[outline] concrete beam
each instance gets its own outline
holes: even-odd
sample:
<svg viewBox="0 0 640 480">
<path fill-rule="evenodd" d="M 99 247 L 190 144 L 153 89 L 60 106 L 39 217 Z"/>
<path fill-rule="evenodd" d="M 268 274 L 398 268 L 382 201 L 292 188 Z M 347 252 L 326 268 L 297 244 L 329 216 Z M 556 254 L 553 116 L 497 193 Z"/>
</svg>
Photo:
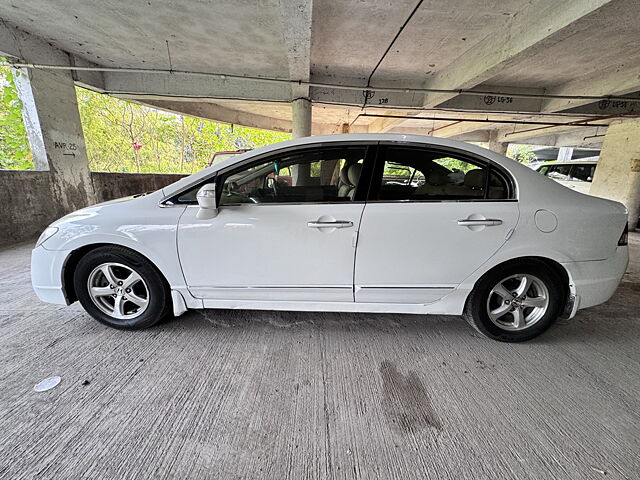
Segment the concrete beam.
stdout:
<svg viewBox="0 0 640 480">
<path fill-rule="evenodd" d="M 489 140 L 490 132 L 486 130 L 480 130 L 476 131 L 465 133 L 451 137 L 447 137 L 449 138 L 461 141 L 470 142 L 478 142 L 487 143 Z"/>
<path fill-rule="evenodd" d="M 579 31 L 583 27 L 576 24 L 579 20 L 595 12 L 613 0 L 582 0 L 578 2 L 559 2 L 555 0 L 540 0 L 529 4 L 522 12 L 509 18 L 499 31 L 492 33 L 473 46 L 424 85 L 429 88 L 456 89 L 470 89 L 488 80 L 504 69 L 534 55 L 550 46 L 558 43 Z M 453 98 L 456 94 L 427 94 L 423 103 L 427 107 L 433 107 Z"/>
<path fill-rule="evenodd" d="M 7 57 L 12 57 L 24 62 L 48 64 L 53 65 L 69 65 L 69 58 L 68 54 L 54 47 L 41 38 L 24 31 L 2 20 L 0 22 L 0 55 Z"/>
<path fill-rule="evenodd" d="M 413 108 L 422 107 L 423 94 L 408 92 L 389 92 L 372 90 L 368 90 L 367 93 L 366 105 L 382 108 L 389 107 L 398 107 Z M 326 87 L 311 87 L 310 92 L 310 97 L 314 102 L 327 103 L 334 103 L 346 105 L 363 106 L 365 103 L 365 90 L 349 90 Z M 352 82 L 347 81 L 346 84 L 355 84 L 362 83 L 362 79 Z"/>
<path fill-rule="evenodd" d="M 553 127 L 545 129 L 535 130 L 527 132 L 527 129 L 515 130 L 501 129 L 498 133 L 498 140 L 504 142 L 523 144 L 558 146 L 571 146 L 575 147 L 584 146 L 598 146 L 604 138 L 598 135 L 604 135 L 607 129 L 606 127 Z"/>
<path fill-rule="evenodd" d="M 67 66 L 71 65 L 86 66 L 96 66 L 95 64 L 81 57 L 69 54 L 53 46 L 42 38 L 24 31 L 0 19 L 0 55 L 26 63 Z M 91 85 L 95 89 L 104 87 L 103 73 L 99 72 L 82 72 L 67 72 L 75 82 Z"/>
<path fill-rule="evenodd" d="M 312 0 L 281 0 L 280 4 L 286 53 L 289 69 L 289 78 L 292 80 L 309 81 L 311 68 L 311 33 L 313 4 Z M 292 85 L 291 90 L 291 98 L 309 98 L 309 87 L 304 85 Z"/>
<path fill-rule="evenodd" d="M 447 138 L 456 137 L 481 130 L 488 130 L 492 128 L 497 128 L 495 124 L 483 122 L 471 122 L 465 121 L 460 123 L 450 122 L 435 128 L 437 129 L 431 134 L 438 137 Z"/>
<path fill-rule="evenodd" d="M 123 98 L 139 98 L 143 96 L 152 99 L 165 100 L 172 97 L 185 100 L 208 99 L 238 99 L 288 102 L 292 99 L 290 85 L 285 83 L 271 83 L 231 78 L 216 78 L 208 76 L 196 76 L 177 73 L 140 73 L 104 72 L 104 78 L 105 92 Z"/>
<path fill-rule="evenodd" d="M 240 125 L 248 127 L 270 130 L 284 132 L 291 132 L 291 121 L 252 113 L 234 109 L 208 102 L 196 102 L 169 100 L 150 100 L 142 98 L 135 102 L 171 112 L 231 124 Z"/>
<path fill-rule="evenodd" d="M 389 118 L 381 117 L 376 119 L 368 125 L 367 131 L 370 133 L 385 133 L 390 131 L 395 128 L 401 128 L 402 126 L 407 120 L 405 119 Z M 384 115 L 389 114 L 398 114 L 398 111 L 382 111 L 378 112 L 375 112 Z"/>
<path fill-rule="evenodd" d="M 595 96 L 621 96 L 640 91 L 640 65 L 634 68 L 626 67 L 608 72 L 600 72 L 595 76 L 579 78 L 548 90 L 547 94 L 560 95 L 566 95 L 575 94 Z M 635 100 L 631 99 L 627 101 L 615 100 L 604 100 L 594 103 L 590 100 L 568 99 L 562 99 L 544 100 L 541 105 L 541 112 L 557 112 L 572 109 L 571 112 L 607 115 L 640 111 L 640 97 Z"/>
<path fill-rule="evenodd" d="M 478 95 L 460 94 L 440 104 L 439 108 L 464 111 L 509 112 L 537 112 L 541 109 L 542 100 L 535 98 L 529 98 L 514 96 L 514 94 L 541 94 L 545 93 L 544 89 L 538 88 L 519 88 L 507 86 L 482 86 L 473 88 L 470 90 L 502 92 L 500 95 Z"/>
</svg>

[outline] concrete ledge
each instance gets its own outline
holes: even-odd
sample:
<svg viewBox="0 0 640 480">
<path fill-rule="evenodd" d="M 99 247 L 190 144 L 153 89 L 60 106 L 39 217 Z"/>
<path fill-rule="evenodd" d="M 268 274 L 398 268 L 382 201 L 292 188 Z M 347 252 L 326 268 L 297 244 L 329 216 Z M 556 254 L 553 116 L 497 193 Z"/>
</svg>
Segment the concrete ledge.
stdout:
<svg viewBox="0 0 640 480">
<path fill-rule="evenodd" d="M 0 245 L 8 245 L 38 236 L 46 226 L 63 214 L 60 208 L 52 199 L 49 171 L 0 170 L 0 240 Z"/>
<path fill-rule="evenodd" d="M 135 194 L 158 190 L 185 177 L 187 175 L 177 174 L 152 174 L 97 172 L 91 172 L 91 177 L 98 203 Z"/>
<path fill-rule="evenodd" d="M 0 170 L 0 245 L 10 245 L 37 237 L 50 223 L 66 213 L 61 206 L 52 201 L 50 175 L 48 171 L 10 170 Z M 148 174 L 126 173 L 91 172 L 91 179 L 96 193 L 97 201 L 101 202 L 134 194 L 157 190 L 186 176 L 178 174 Z"/>
</svg>

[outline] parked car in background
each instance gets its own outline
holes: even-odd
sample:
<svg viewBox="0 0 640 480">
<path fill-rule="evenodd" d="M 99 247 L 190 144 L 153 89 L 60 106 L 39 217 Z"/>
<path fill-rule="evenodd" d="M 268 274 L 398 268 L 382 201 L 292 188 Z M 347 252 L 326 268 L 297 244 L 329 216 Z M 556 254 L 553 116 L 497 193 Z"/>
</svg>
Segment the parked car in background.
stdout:
<svg viewBox="0 0 640 480">
<path fill-rule="evenodd" d="M 597 160 L 577 160 L 566 162 L 545 162 L 532 167 L 536 171 L 556 181 L 561 184 L 581 193 L 590 194 L 591 186 L 598 163 Z M 640 216 L 635 223 L 640 226 Z"/>
<path fill-rule="evenodd" d="M 146 196 L 116 200 L 79 210 L 51 224 L 40 237 L 32 254 L 32 284 L 40 300 L 64 305 L 77 301 L 98 321 L 121 330 L 149 327 L 171 313 L 179 315 L 190 309 L 213 308 L 461 315 L 484 336 L 503 341 L 525 341 L 542 333 L 559 317 L 571 318 L 578 310 L 608 301 L 618 286 L 628 262 L 626 208 L 617 202 L 579 194 L 508 158 L 476 146 L 448 139 L 395 134 L 351 134 L 300 138 L 243 153 Z"/>
<path fill-rule="evenodd" d="M 597 161 L 579 161 L 559 162 L 556 161 L 552 162 L 545 162 L 534 167 L 534 170 L 560 183 L 581 193 L 588 194 L 591 186 L 597 165 Z"/>
</svg>

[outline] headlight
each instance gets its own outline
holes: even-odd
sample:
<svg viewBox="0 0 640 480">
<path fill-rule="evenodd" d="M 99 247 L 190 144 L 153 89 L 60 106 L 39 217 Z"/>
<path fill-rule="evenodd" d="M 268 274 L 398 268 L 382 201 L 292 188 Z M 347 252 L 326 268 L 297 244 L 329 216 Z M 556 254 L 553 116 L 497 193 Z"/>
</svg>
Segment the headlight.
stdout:
<svg viewBox="0 0 640 480">
<path fill-rule="evenodd" d="M 58 227 L 51 227 L 51 226 L 46 228 L 40 236 L 36 243 L 36 247 L 40 246 L 42 244 L 58 232 Z"/>
</svg>

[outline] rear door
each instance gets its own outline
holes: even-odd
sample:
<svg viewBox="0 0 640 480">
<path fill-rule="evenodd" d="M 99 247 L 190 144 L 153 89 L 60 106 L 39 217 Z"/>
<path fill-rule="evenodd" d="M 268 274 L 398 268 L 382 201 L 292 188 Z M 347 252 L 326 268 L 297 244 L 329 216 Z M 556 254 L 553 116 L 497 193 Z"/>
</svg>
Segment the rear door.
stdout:
<svg viewBox="0 0 640 480">
<path fill-rule="evenodd" d="M 355 302 L 414 303 L 424 304 L 435 301 L 448 293 L 485 262 L 504 244 L 518 221 L 519 212 L 512 181 L 505 171 L 482 160 L 468 157 L 464 154 L 424 147 L 381 145 L 373 176 L 369 199 L 364 210 L 359 234 L 355 273 Z"/>
</svg>

